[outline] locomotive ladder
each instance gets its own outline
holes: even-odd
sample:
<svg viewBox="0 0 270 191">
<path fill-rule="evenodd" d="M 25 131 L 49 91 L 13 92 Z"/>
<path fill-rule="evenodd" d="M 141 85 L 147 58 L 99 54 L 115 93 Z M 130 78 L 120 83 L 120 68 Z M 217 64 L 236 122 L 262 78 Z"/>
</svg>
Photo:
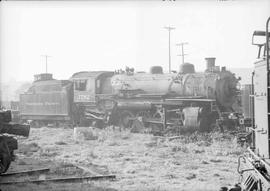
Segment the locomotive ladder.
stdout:
<svg viewBox="0 0 270 191">
<path fill-rule="evenodd" d="M 269 42 L 270 44 L 269 39 L 269 27 L 270 17 L 269 17 L 266 24 L 266 56 L 267 72 L 267 101 L 268 107 L 267 105 L 268 110 L 267 108 L 268 124 L 268 130 L 267 128 L 268 134 L 268 142 L 269 148 L 268 146 L 269 151 L 268 152 L 270 156 L 270 133 L 270 131 L 269 133 L 270 127 L 269 128 L 270 120 L 270 98 L 269 100 L 270 94 L 270 79 L 269 62 Z M 269 155 L 268 158 L 270 158 L 270 157 Z"/>
</svg>

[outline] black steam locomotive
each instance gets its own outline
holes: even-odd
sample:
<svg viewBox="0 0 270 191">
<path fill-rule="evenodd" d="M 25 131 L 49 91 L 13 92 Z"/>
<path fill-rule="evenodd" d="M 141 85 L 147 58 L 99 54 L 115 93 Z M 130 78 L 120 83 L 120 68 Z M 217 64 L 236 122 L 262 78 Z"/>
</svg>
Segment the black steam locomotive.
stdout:
<svg viewBox="0 0 270 191">
<path fill-rule="evenodd" d="M 233 112 L 233 105 L 236 101 L 238 92 L 237 86 L 239 80 L 230 72 L 224 67 L 215 66 L 215 58 L 206 58 L 207 64 L 207 69 L 203 72 L 195 72 L 194 65 L 188 63 L 182 64 L 179 73 L 163 73 L 162 67 L 156 66 L 152 67 L 149 73 L 139 72 L 135 74 L 134 69 L 128 68 L 124 71 L 120 70 L 115 72 L 102 71 L 88 72 L 80 72 L 73 74 L 69 80 L 57 80 L 53 79 L 51 74 L 46 74 L 36 75 L 32 87 L 25 93 L 20 96 L 20 114 L 22 119 L 27 120 L 31 120 L 33 125 L 48 124 L 67 124 L 94 125 L 98 126 L 111 125 L 121 126 L 127 128 L 141 128 L 148 127 L 153 130 L 154 128 L 159 132 L 163 132 L 169 129 L 183 129 L 210 130 L 222 113 Z"/>
</svg>

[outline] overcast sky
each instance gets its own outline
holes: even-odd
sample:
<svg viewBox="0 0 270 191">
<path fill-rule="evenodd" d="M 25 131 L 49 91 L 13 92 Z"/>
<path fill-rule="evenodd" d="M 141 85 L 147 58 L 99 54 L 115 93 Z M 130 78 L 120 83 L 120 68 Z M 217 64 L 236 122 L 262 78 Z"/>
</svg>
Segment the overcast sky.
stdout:
<svg viewBox="0 0 270 191">
<path fill-rule="evenodd" d="M 0 2 L 0 28 L 0 41 L 1 81 L 15 80 L 19 81 L 32 80 L 34 74 L 45 72 L 45 58 L 40 55 L 46 54 L 51 56 L 48 60 L 48 72 L 53 73 L 55 78 L 67 79 L 74 73 L 79 71 L 102 70 L 113 70 L 123 68 L 127 66 L 133 67 L 138 71 L 148 71 L 153 64 L 163 66 L 164 70 L 168 70 L 168 31 L 162 27 L 170 25 L 177 28 L 171 32 L 171 47 L 172 69 L 178 70 L 181 58 L 176 54 L 180 54 L 180 49 L 174 44 L 182 42 L 190 43 L 185 47 L 187 55 L 186 61 L 194 64 L 197 71 L 205 68 L 204 57 L 217 57 L 216 64 L 232 68 L 252 67 L 257 54 L 257 48 L 251 45 L 251 37 L 254 30 L 264 30 L 266 21 L 270 11 L 270 1 L 241 0 L 227 1 L 210 0 L 206 1 L 170 1 L 166 2 L 159 0 L 154 1 L 123 1 L 65 2 L 61 1 L 55 2 L 4 2 Z"/>
</svg>

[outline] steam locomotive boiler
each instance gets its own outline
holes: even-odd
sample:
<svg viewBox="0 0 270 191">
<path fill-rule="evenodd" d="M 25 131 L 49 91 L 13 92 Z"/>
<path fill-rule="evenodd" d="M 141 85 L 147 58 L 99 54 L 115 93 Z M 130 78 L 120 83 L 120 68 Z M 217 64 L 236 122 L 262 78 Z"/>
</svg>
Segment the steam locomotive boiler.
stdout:
<svg viewBox="0 0 270 191">
<path fill-rule="evenodd" d="M 206 58 L 207 66 L 205 72 L 195 72 L 194 65 L 187 63 L 181 65 L 179 73 L 172 73 L 164 74 L 161 67 L 155 66 L 150 69 L 150 73 L 134 73 L 134 71 L 129 69 L 124 73 L 114 75 L 111 79 L 112 88 L 114 93 L 117 110 L 119 112 L 120 124 L 127 128 L 133 124 L 144 126 L 152 126 L 154 129 L 165 130 L 170 126 L 201 130 L 210 130 L 212 125 L 222 112 L 233 111 L 232 106 L 236 100 L 238 79 L 224 67 L 220 70 L 219 66 L 215 66 L 215 58 Z"/>
</svg>

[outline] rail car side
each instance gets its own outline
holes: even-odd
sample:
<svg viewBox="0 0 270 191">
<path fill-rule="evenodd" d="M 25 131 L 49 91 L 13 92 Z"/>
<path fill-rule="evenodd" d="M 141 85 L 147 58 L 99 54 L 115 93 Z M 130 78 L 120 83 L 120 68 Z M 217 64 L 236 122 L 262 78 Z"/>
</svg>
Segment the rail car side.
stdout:
<svg viewBox="0 0 270 191">
<path fill-rule="evenodd" d="M 269 66 L 270 60 L 269 52 L 270 36 L 269 29 L 270 17 L 269 17 L 266 24 L 266 31 L 255 31 L 253 34 L 253 45 L 258 45 L 259 47 L 258 61 L 255 62 L 253 79 L 254 95 L 253 94 L 254 109 L 253 116 L 254 120 L 250 129 L 252 133 L 252 143 L 246 155 L 239 158 L 239 162 L 238 171 L 240 174 L 241 179 L 240 182 L 240 187 L 237 188 L 237 190 L 242 191 L 270 191 L 270 128 L 269 124 L 270 120 L 270 74 Z M 255 43 L 255 39 L 258 36 L 265 36 L 265 43 Z M 261 55 L 261 48 L 264 48 L 263 55 Z"/>
</svg>

